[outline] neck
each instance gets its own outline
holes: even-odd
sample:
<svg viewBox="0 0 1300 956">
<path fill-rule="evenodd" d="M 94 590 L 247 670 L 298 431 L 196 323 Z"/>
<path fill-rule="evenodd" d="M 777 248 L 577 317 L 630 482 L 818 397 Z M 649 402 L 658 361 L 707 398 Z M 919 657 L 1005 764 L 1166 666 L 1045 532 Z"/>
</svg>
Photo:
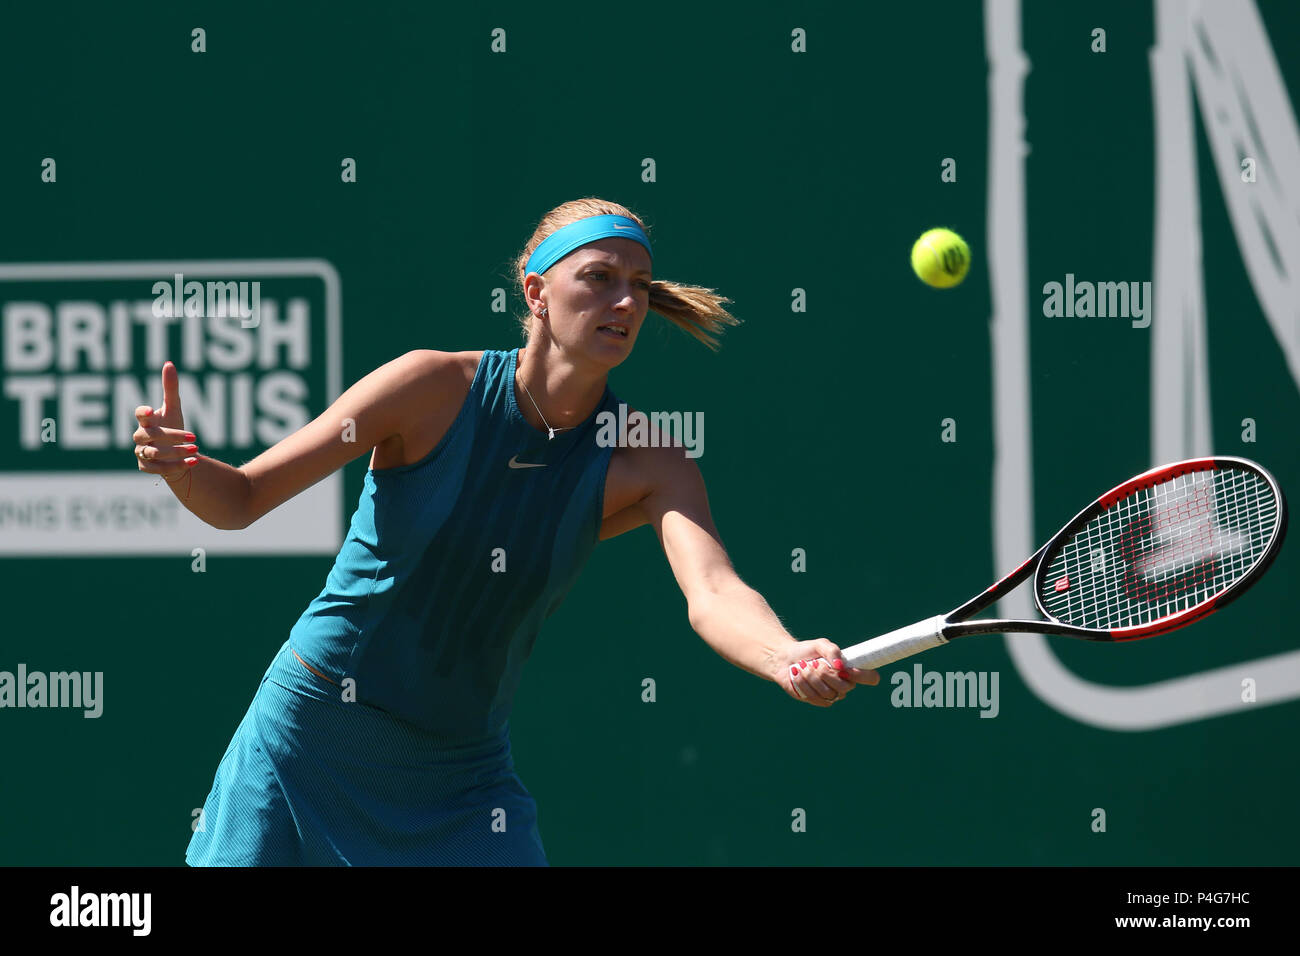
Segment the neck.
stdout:
<svg viewBox="0 0 1300 956">
<path fill-rule="evenodd" d="M 546 432 L 548 427 L 564 430 L 579 425 L 592 415 L 599 405 L 606 387 L 607 371 L 580 368 L 553 348 L 547 349 L 544 343 L 534 343 L 519 351 L 516 370 L 516 404 L 526 421 L 539 431 Z"/>
</svg>

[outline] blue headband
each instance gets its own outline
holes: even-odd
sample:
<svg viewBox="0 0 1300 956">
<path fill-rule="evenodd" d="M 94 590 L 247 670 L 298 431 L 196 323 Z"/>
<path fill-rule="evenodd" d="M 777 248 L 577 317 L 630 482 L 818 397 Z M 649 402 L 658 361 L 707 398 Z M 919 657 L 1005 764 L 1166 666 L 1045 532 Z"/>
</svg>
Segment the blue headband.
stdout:
<svg viewBox="0 0 1300 956">
<path fill-rule="evenodd" d="M 543 240 L 529 258 L 524 275 L 533 272 L 543 274 L 558 261 L 580 247 L 599 239 L 612 237 L 632 239 L 641 243 L 653 257 L 648 238 L 636 221 L 620 215 L 598 215 L 583 219 L 560 228 Z"/>
</svg>

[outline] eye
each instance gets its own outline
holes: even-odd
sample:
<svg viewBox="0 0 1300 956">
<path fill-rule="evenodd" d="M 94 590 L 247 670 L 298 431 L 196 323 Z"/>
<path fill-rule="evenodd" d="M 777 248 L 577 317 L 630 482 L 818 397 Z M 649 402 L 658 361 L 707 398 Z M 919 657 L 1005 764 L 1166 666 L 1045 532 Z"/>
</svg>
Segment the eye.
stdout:
<svg viewBox="0 0 1300 956">
<path fill-rule="evenodd" d="M 598 277 L 602 278 L 607 277 L 608 273 L 601 271 L 593 271 L 588 273 L 587 272 L 587 277 L 593 279 Z M 640 284 L 645 290 L 650 291 L 652 288 L 652 283 L 641 279 Z"/>
</svg>

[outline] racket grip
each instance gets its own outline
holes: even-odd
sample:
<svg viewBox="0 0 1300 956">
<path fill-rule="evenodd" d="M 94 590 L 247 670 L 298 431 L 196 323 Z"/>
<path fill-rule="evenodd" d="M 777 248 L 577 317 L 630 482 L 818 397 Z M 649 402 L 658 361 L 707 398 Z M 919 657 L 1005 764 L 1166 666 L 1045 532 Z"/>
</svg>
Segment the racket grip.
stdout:
<svg viewBox="0 0 1300 956">
<path fill-rule="evenodd" d="M 850 666 L 867 669 L 873 669 L 946 643 L 943 633 L 945 619 L 941 614 L 871 639 L 843 650 L 842 657 Z"/>
</svg>

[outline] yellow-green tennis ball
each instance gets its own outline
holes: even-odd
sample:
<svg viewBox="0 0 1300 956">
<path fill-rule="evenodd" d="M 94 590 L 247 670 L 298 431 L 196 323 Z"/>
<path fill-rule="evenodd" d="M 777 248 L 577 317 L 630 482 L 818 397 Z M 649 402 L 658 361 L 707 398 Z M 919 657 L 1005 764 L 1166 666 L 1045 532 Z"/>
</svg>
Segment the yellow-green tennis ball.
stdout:
<svg viewBox="0 0 1300 956">
<path fill-rule="evenodd" d="M 970 251 L 965 241 L 956 233 L 944 228 L 935 228 L 927 231 L 920 236 L 912 247 L 911 262 L 913 270 L 922 281 L 935 288 L 948 288 L 958 285 L 966 276 L 970 263 Z"/>
</svg>

